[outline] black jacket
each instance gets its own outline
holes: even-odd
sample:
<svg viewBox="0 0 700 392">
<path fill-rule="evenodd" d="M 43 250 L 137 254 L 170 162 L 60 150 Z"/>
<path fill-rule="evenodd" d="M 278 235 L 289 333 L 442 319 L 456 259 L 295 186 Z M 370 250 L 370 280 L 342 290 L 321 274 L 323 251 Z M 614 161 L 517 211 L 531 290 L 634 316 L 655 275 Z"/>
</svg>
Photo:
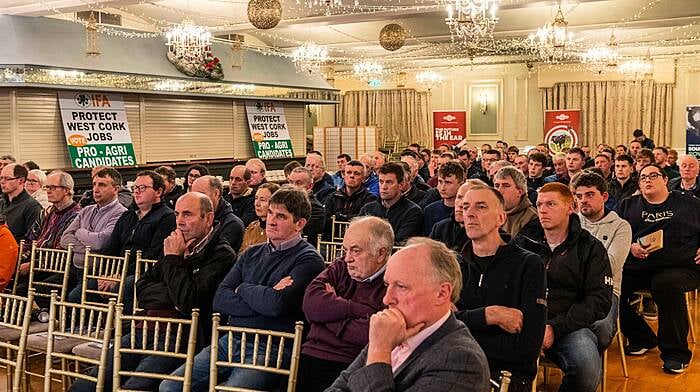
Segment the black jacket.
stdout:
<svg viewBox="0 0 700 392">
<path fill-rule="evenodd" d="M 410 189 L 405 193 L 404 194 L 405 197 L 411 201 L 417 204 L 421 203 L 426 194 L 426 191 L 421 190 L 414 185 L 412 185 Z M 429 187 L 428 191 L 433 188 Z"/>
<path fill-rule="evenodd" d="M 8 196 L 4 194 L 0 195 L 0 215 L 3 215 L 8 226 L 17 243 L 24 239 L 29 232 L 35 222 L 41 218 L 41 214 L 42 208 L 41 204 L 28 194 L 26 190 L 21 190 L 23 191 L 10 202 Z"/>
<path fill-rule="evenodd" d="M 133 274 L 133 267 L 137 251 L 141 249 L 143 258 L 150 259 L 159 259 L 163 256 L 163 240 L 173 232 L 176 227 L 174 212 L 162 202 L 153 205 L 150 211 L 140 221 L 136 209 L 127 209 L 118 220 L 107 243 L 102 252 L 107 255 L 119 256 L 123 255 L 125 250 L 131 250 L 129 274 Z"/>
<path fill-rule="evenodd" d="M 634 172 L 628 180 L 624 185 L 620 185 L 617 179 L 613 179 L 609 184 L 609 194 L 610 198 L 614 199 L 615 205 L 619 205 L 619 203 L 633 195 L 638 189 L 638 181 L 637 176 Z"/>
<path fill-rule="evenodd" d="M 696 197 L 700 197 L 700 176 L 697 176 L 695 184 L 693 188 L 687 191 L 681 187 L 681 183 L 682 179 L 678 177 L 671 179 L 669 179 L 668 183 L 668 187 L 669 191 L 677 191 L 686 192 Z"/>
<path fill-rule="evenodd" d="M 140 307 L 146 310 L 152 310 L 177 311 L 183 318 L 190 317 L 191 310 L 196 308 L 200 310 L 199 323 L 197 342 L 200 348 L 209 344 L 211 329 L 212 302 L 219 284 L 228 273 L 235 261 L 236 255 L 228 243 L 220 237 L 221 231 L 221 225 L 215 227 L 209 241 L 202 250 L 185 258 L 181 256 L 169 255 L 163 257 L 136 282 L 136 293 Z"/>
<path fill-rule="evenodd" d="M 255 195 L 251 188 L 251 193 L 234 198 L 228 193 L 223 197 L 230 205 L 233 212 L 243 223 L 246 228 L 249 224 L 258 219 L 255 210 L 254 204 L 255 200 L 254 199 Z"/>
<path fill-rule="evenodd" d="M 581 227 L 577 214 L 571 214 L 569 220 L 569 230 L 566 240 L 552 251 L 546 241 L 543 230 L 538 220 L 534 220 L 524 227 L 515 239 L 516 243 L 523 248 L 539 255 L 544 261 L 547 272 L 548 306 L 547 323 L 553 327 L 556 340 L 575 330 L 589 327 L 596 321 L 604 318 L 610 310 L 612 298 L 612 272 L 606 249 L 601 242 Z"/>
<path fill-rule="evenodd" d="M 245 229 L 242 221 L 234 214 L 230 205 L 222 198 L 219 199 L 219 204 L 214 214 L 214 219 L 221 224 L 221 238 L 229 243 L 233 249 L 239 249 L 242 242 Z"/>
<path fill-rule="evenodd" d="M 544 175 L 537 178 L 532 178 L 528 176 L 526 179 L 527 183 L 527 187 L 536 191 L 544 185 Z"/>
<path fill-rule="evenodd" d="M 507 370 L 524 379 L 533 379 L 537 372 L 536 361 L 539 355 L 543 339 L 547 312 L 546 301 L 546 281 L 544 264 L 540 256 L 518 247 L 508 234 L 502 233 L 502 239 L 507 243 L 499 247 L 493 259 L 483 273 L 473 260 L 474 256 L 471 241 L 467 241 L 461 252 L 462 260 L 461 264 L 463 285 L 458 305 L 457 318 L 465 323 L 487 356 L 492 375 L 497 376 L 501 370 Z M 499 327 L 486 325 L 485 307 L 496 305 L 519 309 L 523 314 L 523 327 L 521 332 L 512 334 L 505 331 Z"/>
<path fill-rule="evenodd" d="M 323 234 L 326 226 L 325 219 L 326 221 L 325 209 L 313 193 L 309 193 L 309 197 L 311 204 L 311 215 L 303 229 L 302 235 L 306 236 L 308 242 L 315 248 L 317 244 L 318 237 Z"/>
<path fill-rule="evenodd" d="M 328 197 L 335 191 L 335 187 L 331 184 L 330 186 L 324 177 L 322 179 L 314 183 L 312 190 L 316 198 L 322 205 L 326 204 Z M 331 179 L 332 182 L 332 176 Z"/>
<path fill-rule="evenodd" d="M 442 242 L 450 249 L 457 252 L 461 251 L 468 239 L 464 226 L 455 221 L 453 212 L 449 218 L 436 223 L 433 227 L 431 232 L 429 238 Z"/>
<path fill-rule="evenodd" d="M 179 198 L 185 192 L 182 186 L 176 184 L 169 192 L 161 197 L 161 199 L 170 209 L 174 210 L 176 202 Z"/>
<path fill-rule="evenodd" d="M 422 236 L 423 232 L 423 215 L 419 206 L 409 200 L 405 196 L 401 196 L 399 200 L 388 209 L 383 204 L 381 200 L 370 203 L 361 208 L 360 215 L 376 216 L 382 218 L 387 219 L 394 231 L 395 244 L 401 245 L 410 238 L 416 236 Z"/>
<path fill-rule="evenodd" d="M 367 204 L 377 200 L 377 197 L 372 194 L 364 187 L 360 185 L 360 188 L 351 195 L 346 194 L 346 186 L 340 189 L 331 194 L 326 203 L 325 208 L 325 224 L 326 228 L 325 233 L 328 234 L 331 232 L 332 216 L 335 215 L 337 220 L 348 221 L 359 214 L 362 207 Z"/>
<path fill-rule="evenodd" d="M 418 173 L 422 178 L 424 181 L 425 182 L 429 180 L 430 176 L 430 174 L 429 169 L 427 164 L 425 164 L 419 169 Z"/>
<path fill-rule="evenodd" d="M 426 191 L 431 188 L 430 187 L 420 175 L 417 175 L 412 182 L 413 187 L 414 187 L 422 191 Z"/>
<path fill-rule="evenodd" d="M 441 200 L 441 197 L 437 188 L 431 188 L 426 192 L 422 200 L 418 203 L 417 203 L 421 209 L 423 209 L 429 205 L 436 201 Z"/>
</svg>

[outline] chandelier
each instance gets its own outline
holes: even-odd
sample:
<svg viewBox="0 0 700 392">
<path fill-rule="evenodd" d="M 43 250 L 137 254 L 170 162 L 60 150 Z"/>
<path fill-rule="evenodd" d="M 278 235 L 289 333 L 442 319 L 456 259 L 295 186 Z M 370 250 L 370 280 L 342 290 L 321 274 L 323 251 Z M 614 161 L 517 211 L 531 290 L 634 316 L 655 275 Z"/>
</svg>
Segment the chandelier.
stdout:
<svg viewBox="0 0 700 392">
<path fill-rule="evenodd" d="M 210 45 L 211 33 L 204 27 L 194 25 L 193 21 L 186 18 L 181 24 L 175 25 L 166 31 L 167 45 L 169 49 L 176 57 L 188 60 L 199 61 L 203 60 L 210 50 Z"/>
<path fill-rule="evenodd" d="M 295 66 L 298 71 L 310 74 L 314 74 L 319 72 L 321 67 L 328 59 L 328 50 L 326 46 L 318 45 L 311 43 L 305 43 L 293 51 L 292 55 L 292 59 Z"/>
<path fill-rule="evenodd" d="M 614 70 L 617 65 L 618 56 L 616 36 L 612 32 L 609 41 L 606 45 L 597 45 L 587 50 L 582 56 L 582 61 L 593 71 L 600 74 L 608 70 Z"/>
<path fill-rule="evenodd" d="M 542 61 L 549 63 L 554 63 L 562 61 L 568 57 L 567 48 L 573 45 L 573 34 L 567 31 L 568 23 L 565 18 L 561 8 L 561 4 L 559 2 L 555 20 L 551 23 L 546 23 L 542 28 L 538 28 L 537 32 L 528 36 L 528 41 L 535 53 L 539 56 Z"/>
<path fill-rule="evenodd" d="M 360 79 L 369 83 L 372 80 L 378 79 L 382 75 L 383 71 L 383 66 L 375 61 L 365 60 L 367 61 L 361 61 L 353 65 L 353 69 L 354 75 L 360 78 Z"/>
<path fill-rule="evenodd" d="M 444 79 L 442 75 L 433 71 L 422 71 L 416 75 L 416 82 L 421 85 L 430 90 L 437 85 L 438 85 L 444 81 Z"/>
<path fill-rule="evenodd" d="M 497 0 L 451 0 L 453 3 L 447 6 L 447 10 L 448 16 L 445 21 L 449 28 L 453 40 L 455 35 L 466 44 L 475 43 L 485 37 L 490 37 L 498 20 L 496 16 L 497 6 Z"/>
</svg>

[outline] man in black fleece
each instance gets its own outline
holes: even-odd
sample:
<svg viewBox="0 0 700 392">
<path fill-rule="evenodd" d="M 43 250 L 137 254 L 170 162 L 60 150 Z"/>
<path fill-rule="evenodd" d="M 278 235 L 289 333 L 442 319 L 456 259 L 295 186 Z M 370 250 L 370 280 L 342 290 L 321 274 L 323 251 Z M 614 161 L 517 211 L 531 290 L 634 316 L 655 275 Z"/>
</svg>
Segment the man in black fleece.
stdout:
<svg viewBox="0 0 700 392">
<path fill-rule="evenodd" d="M 231 205 L 223 198 L 223 187 L 221 181 L 215 177 L 210 175 L 206 175 L 199 178 L 193 182 L 190 191 L 204 194 L 209 197 L 213 204 L 215 221 L 221 225 L 221 238 L 227 241 L 233 249 L 239 249 L 241 245 L 245 229 L 242 220 L 233 213 Z"/>
<path fill-rule="evenodd" d="M 367 215 L 380 217 L 388 220 L 395 234 L 395 242 L 398 246 L 404 243 L 413 236 L 421 236 L 423 232 L 423 215 L 420 207 L 403 196 L 401 192 L 401 184 L 404 180 L 404 170 L 402 166 L 393 162 L 389 162 L 382 165 L 379 170 L 379 174 L 380 200 L 365 205 L 360 211 L 360 215 Z"/>
<path fill-rule="evenodd" d="M 493 188 L 485 186 L 472 186 L 464 196 L 462 202 L 466 232 L 469 239 L 462 250 L 462 268 L 463 286 L 457 308 L 457 317 L 466 324 L 485 353 L 489 362 L 492 378 L 496 378 L 502 369 L 513 373 L 509 391 L 526 392 L 531 390 L 531 385 L 537 374 L 536 362 L 540 352 L 545 327 L 546 313 L 546 286 L 544 265 L 540 257 L 517 246 L 507 233 L 499 233 L 499 228 L 506 222 L 505 203 L 502 195 Z"/>
<path fill-rule="evenodd" d="M 364 166 L 360 161 L 354 160 L 350 160 L 345 166 L 342 174 L 344 183 L 343 187 L 331 194 L 326 203 L 325 208 L 325 234 L 329 239 L 331 234 L 332 217 L 335 216 L 337 221 L 348 221 L 359 214 L 361 208 L 365 205 L 378 199 L 366 189 L 363 185 L 366 170 Z"/>
<path fill-rule="evenodd" d="M 189 318 L 193 309 L 200 309 L 197 343 L 200 347 L 210 342 L 212 302 L 217 286 L 232 267 L 235 257 L 235 253 L 226 241 L 220 237 L 220 226 L 214 226 L 213 206 L 209 198 L 201 193 L 191 192 L 180 197 L 176 203 L 177 228 L 164 241 L 163 250 L 165 255 L 136 283 L 139 306 L 148 316 L 182 318 Z M 182 362 L 181 360 L 135 354 L 121 354 L 121 370 L 167 373 L 178 367 Z M 131 377 L 123 382 L 122 387 L 131 390 L 155 390 L 160 380 L 135 377 Z M 141 343 L 144 331 L 139 326 L 130 333 L 122 337 L 122 346 L 129 348 L 133 333 L 136 342 Z M 107 375 L 105 379 L 105 390 L 112 390 L 113 354 L 110 350 L 108 357 Z M 95 391 L 95 384 L 84 380 L 79 380 L 71 387 L 73 391 Z M 153 346 L 154 333 L 146 333 L 146 342 L 149 347 Z M 165 334 L 161 333 L 158 347 L 165 347 Z M 171 347 L 175 340 L 172 335 L 168 340 Z M 93 376 L 97 377 L 97 368 L 91 370 Z M 181 345 L 182 349 L 186 349 L 186 345 Z"/>
<path fill-rule="evenodd" d="M 316 197 L 312 189 L 314 183 L 311 171 L 304 167 L 298 167 L 293 170 L 288 177 L 289 184 L 296 189 L 307 193 L 311 206 L 311 212 L 310 216 L 307 220 L 302 233 L 310 244 L 315 247 L 319 236 L 323 234 L 325 227 L 325 209 L 323 205 Z"/>
<path fill-rule="evenodd" d="M 538 220 L 533 220 L 521 230 L 516 239 L 518 245 L 542 257 L 547 271 L 547 322 L 542 347 L 546 356 L 558 365 L 565 374 L 559 391 L 595 391 L 602 377 L 602 363 L 596 336 L 590 328 L 594 322 L 604 318 L 610 310 L 612 299 L 612 272 L 606 249 L 602 243 L 581 227 L 578 216 L 574 212 L 574 198 L 568 187 L 560 183 L 547 183 L 540 189 L 537 202 Z"/>
</svg>

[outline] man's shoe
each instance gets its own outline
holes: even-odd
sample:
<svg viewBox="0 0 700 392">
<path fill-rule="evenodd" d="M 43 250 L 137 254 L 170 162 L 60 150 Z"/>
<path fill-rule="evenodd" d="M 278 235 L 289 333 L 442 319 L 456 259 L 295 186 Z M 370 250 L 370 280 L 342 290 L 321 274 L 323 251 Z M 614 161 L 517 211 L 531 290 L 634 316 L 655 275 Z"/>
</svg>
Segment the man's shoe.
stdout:
<svg viewBox="0 0 700 392">
<path fill-rule="evenodd" d="M 658 320 L 658 310 L 656 305 L 651 299 L 647 299 L 649 300 L 644 302 L 643 310 L 642 314 L 644 319 L 652 321 L 654 321 Z"/>
<path fill-rule="evenodd" d="M 654 348 L 655 346 L 650 347 L 646 347 L 640 344 L 630 343 L 625 349 L 625 353 L 626 355 L 635 356 L 639 356 L 643 355 L 649 350 Z"/>
<path fill-rule="evenodd" d="M 669 374 L 682 374 L 689 365 L 678 360 L 672 359 L 666 359 L 662 367 L 663 371 Z"/>
</svg>

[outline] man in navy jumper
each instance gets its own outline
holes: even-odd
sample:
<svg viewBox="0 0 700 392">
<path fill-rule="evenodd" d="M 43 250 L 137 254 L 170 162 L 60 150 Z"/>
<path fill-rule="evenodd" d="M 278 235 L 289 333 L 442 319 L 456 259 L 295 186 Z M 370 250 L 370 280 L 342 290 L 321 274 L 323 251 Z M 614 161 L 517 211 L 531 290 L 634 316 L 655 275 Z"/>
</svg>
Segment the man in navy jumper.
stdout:
<svg viewBox="0 0 700 392">
<path fill-rule="evenodd" d="M 449 217 L 454 212 L 455 200 L 458 190 L 464 181 L 465 177 L 463 165 L 456 160 L 451 160 L 441 166 L 438 172 L 438 183 L 437 188 L 439 192 L 441 199 L 426 206 L 423 212 L 424 218 L 424 233 L 426 236 L 430 234 L 435 224 Z"/>
<path fill-rule="evenodd" d="M 384 309 L 382 299 L 386 290 L 383 279 L 385 267 L 392 250 L 394 238 L 392 228 L 385 220 L 375 217 L 362 217 L 353 220 L 346 232 L 343 241 L 343 257 L 338 259 L 310 283 L 304 296 L 303 311 L 310 324 L 310 331 L 302 348 L 299 377 L 298 391 L 321 392 L 330 387 L 339 374 L 348 367 L 368 342 L 369 320 L 372 314 Z"/>
<path fill-rule="evenodd" d="M 213 311 L 221 313 L 224 318 L 228 316 L 228 324 L 243 327 L 292 332 L 296 321 L 303 320 L 302 301 L 306 287 L 324 268 L 323 260 L 312 245 L 302 240 L 301 233 L 311 213 L 311 207 L 307 193 L 295 189 L 283 188 L 272 195 L 266 222 L 266 234 L 269 242 L 250 247 L 241 255 L 231 270 L 218 287 L 213 304 Z M 264 390 L 272 390 L 280 381 L 277 375 L 239 368 L 218 368 L 219 384 Z M 195 358 L 192 373 L 192 391 L 207 391 L 209 386 L 210 347 L 206 347 Z M 160 391 L 178 391 L 182 389 L 181 383 L 167 380 L 160 384 Z M 218 356 L 222 360 L 227 357 L 227 335 L 220 339 Z M 253 341 L 249 340 L 246 347 L 246 362 L 251 363 L 253 354 Z M 285 363 L 290 360 L 292 344 L 286 346 L 283 354 Z M 234 356 L 240 356 L 240 335 L 236 335 Z M 174 374 L 184 375 L 184 367 L 180 367 Z M 273 347 L 271 351 L 276 354 L 278 347 Z M 265 351 L 265 344 L 260 345 Z"/>
</svg>

